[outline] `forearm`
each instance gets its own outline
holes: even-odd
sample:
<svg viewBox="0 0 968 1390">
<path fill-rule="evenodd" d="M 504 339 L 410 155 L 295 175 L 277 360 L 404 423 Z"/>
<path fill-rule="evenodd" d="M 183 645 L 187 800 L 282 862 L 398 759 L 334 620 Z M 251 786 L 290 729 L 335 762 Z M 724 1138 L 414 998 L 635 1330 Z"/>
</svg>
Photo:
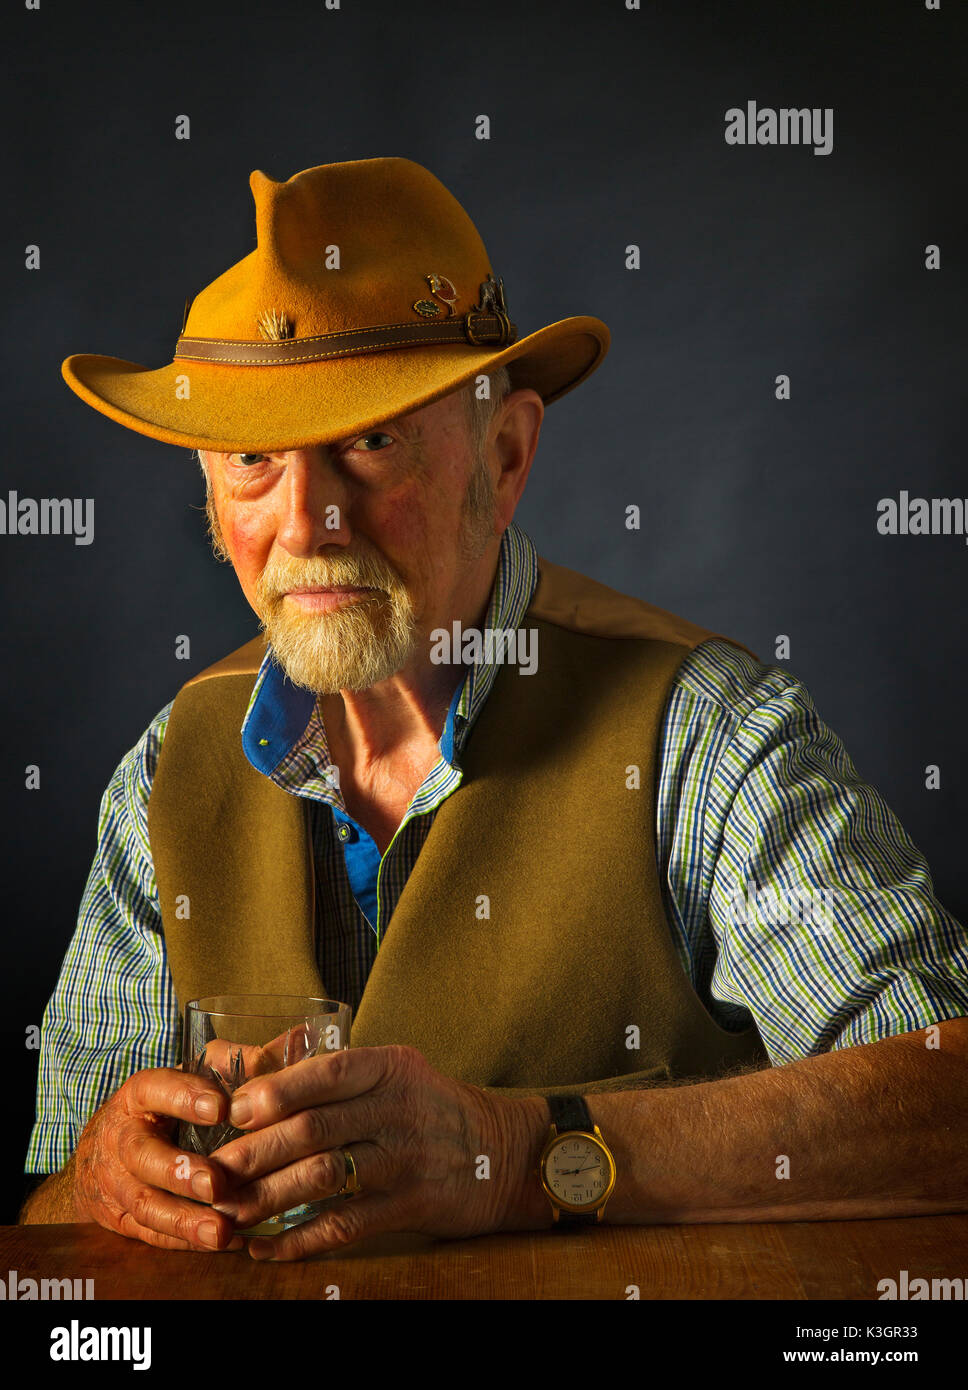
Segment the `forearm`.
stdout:
<svg viewBox="0 0 968 1390">
<path fill-rule="evenodd" d="M 49 1177 L 28 1196 L 21 1209 L 17 1224 L 54 1224 L 71 1223 L 76 1221 L 74 1198 L 74 1154 L 63 1169 Z"/>
<path fill-rule="evenodd" d="M 587 1095 L 587 1105 L 616 1159 L 618 1177 L 604 1218 L 610 1223 L 649 1223 L 849 1219 L 968 1210 L 968 1051 L 964 1019 L 939 1025 L 940 1048 L 926 1049 L 924 1030 L 746 1075 L 688 1086 Z"/>
</svg>

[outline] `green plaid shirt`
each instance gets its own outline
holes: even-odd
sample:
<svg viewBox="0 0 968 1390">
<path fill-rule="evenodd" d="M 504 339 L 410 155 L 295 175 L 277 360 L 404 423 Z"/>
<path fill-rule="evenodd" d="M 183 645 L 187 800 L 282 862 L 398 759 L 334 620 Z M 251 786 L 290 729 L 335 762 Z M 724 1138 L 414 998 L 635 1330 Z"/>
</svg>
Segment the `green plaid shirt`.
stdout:
<svg viewBox="0 0 968 1390">
<path fill-rule="evenodd" d="M 877 792 L 859 778 L 839 738 L 823 723 L 803 685 L 784 668 L 764 665 L 730 644 L 714 639 L 694 648 L 677 671 L 664 715 L 658 752 L 656 826 L 658 870 L 668 923 L 684 969 L 703 1003 L 722 1027 L 739 1030 L 754 1021 L 774 1065 L 968 1015 L 968 934 L 935 898 L 928 865 Z M 169 970 L 147 828 L 147 802 L 172 702 L 167 704 L 120 763 L 101 800 L 97 850 L 60 975 L 42 1022 L 36 1119 L 24 1167 L 27 1173 L 53 1173 L 65 1164 L 92 1112 L 135 1071 L 180 1061 L 180 1018 Z M 323 726 L 314 703 L 304 731 L 266 776 L 309 803 L 316 859 L 319 968 L 329 990 L 357 1007 L 381 937 L 441 803 L 461 785 L 461 750 L 499 669 L 483 663 L 471 667 L 455 694 L 440 741 L 440 759 L 419 789 L 382 860 L 370 836 L 350 818 L 325 772 L 330 763 Z M 513 523 L 504 535 L 486 623 L 490 628 L 517 628 L 537 583 L 537 556 L 530 538 Z M 250 734 L 279 697 L 268 653 L 256 680 L 242 730 Z M 787 924 L 768 904 L 789 903 L 796 890 L 811 890 L 827 912 L 813 923 Z"/>
</svg>

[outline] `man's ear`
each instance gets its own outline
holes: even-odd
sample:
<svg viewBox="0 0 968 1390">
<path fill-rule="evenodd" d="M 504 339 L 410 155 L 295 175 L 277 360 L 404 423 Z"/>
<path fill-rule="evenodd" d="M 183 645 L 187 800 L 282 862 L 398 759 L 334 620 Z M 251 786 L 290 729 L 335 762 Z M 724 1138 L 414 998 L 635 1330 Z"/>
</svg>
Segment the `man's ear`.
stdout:
<svg viewBox="0 0 968 1390">
<path fill-rule="evenodd" d="M 499 460 L 505 484 L 513 482 L 515 506 L 523 491 L 537 446 L 545 408 L 540 395 L 531 388 L 521 388 L 510 393 L 503 402 L 503 412 L 493 442 Z"/>
</svg>

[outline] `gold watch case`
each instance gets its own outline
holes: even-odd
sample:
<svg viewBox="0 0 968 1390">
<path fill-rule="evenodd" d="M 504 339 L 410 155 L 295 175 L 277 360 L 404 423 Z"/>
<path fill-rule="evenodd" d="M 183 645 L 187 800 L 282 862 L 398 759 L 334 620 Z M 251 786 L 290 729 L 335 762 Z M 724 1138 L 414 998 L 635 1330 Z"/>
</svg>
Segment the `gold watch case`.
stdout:
<svg viewBox="0 0 968 1390">
<path fill-rule="evenodd" d="M 558 1132 L 552 1127 L 540 1158 L 539 1171 L 543 1190 L 557 1211 L 587 1214 L 602 1211 L 616 1183 L 616 1164 L 599 1128 L 596 1124 L 592 1130 L 567 1130 Z M 591 1175 L 587 1186 L 565 1181 L 570 1177 L 577 1177 L 583 1169 Z M 593 1168 L 588 1162 L 594 1155 L 599 1159 L 598 1168 Z M 580 1166 L 572 1173 L 567 1166 L 575 1161 Z"/>
</svg>

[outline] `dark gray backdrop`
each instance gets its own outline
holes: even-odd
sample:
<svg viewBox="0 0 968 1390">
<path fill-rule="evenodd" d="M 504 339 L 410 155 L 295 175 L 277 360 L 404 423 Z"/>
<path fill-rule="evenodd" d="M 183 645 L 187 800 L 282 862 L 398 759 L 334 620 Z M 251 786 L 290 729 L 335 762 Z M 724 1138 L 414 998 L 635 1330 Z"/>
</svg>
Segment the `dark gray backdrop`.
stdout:
<svg viewBox="0 0 968 1390">
<path fill-rule="evenodd" d="M 968 905 L 963 864 L 965 731 L 960 630 L 968 553 L 963 536 L 880 536 L 874 528 L 879 497 L 964 497 L 965 20 L 953 0 L 934 13 L 919 3 L 649 4 L 630 12 L 623 1 L 466 5 L 378 0 L 200 3 L 182 6 L 43 0 L 39 10 L 6 10 L 6 127 L 12 194 L 3 223 L 5 436 L 0 495 L 95 498 L 95 542 L 86 548 L 65 537 L 3 536 L 4 1053 L 14 1080 L 13 1124 L 4 1150 L 11 1221 L 32 1113 L 36 1057 L 23 1043 L 52 990 L 94 851 L 99 798 L 115 766 L 184 680 L 258 631 L 231 570 L 213 561 L 205 537 L 201 477 L 188 452 L 138 437 L 88 409 L 60 381 L 59 362 L 71 352 L 105 352 L 157 367 L 170 360 L 185 300 L 255 245 L 249 173 L 259 167 L 278 180 L 322 162 L 400 154 L 428 165 L 461 200 L 481 232 L 522 334 L 570 314 L 596 313 L 612 328 L 612 351 L 596 376 L 551 408 L 518 518 L 544 555 L 740 640 L 771 661 L 777 633 L 791 636 L 790 661 L 865 778 L 880 789 L 932 866 L 939 898 L 961 919 Z M 727 146 L 723 113 L 746 104 L 834 108 L 833 150 Z M 174 659 L 177 633 L 191 635 L 191 663 Z M 925 244 L 941 245 L 941 271 L 924 269 Z M 625 507 L 641 505 L 642 531 L 625 530 Z M 792 400 L 775 400 L 774 377 L 791 376 Z M 927 763 L 941 765 L 941 789 L 925 790 Z M 40 765 L 40 790 L 24 789 L 25 765 Z M 28 243 L 41 246 L 41 269 L 23 268 Z M 191 140 L 175 140 L 175 118 L 190 115 Z M 474 139 L 478 114 L 490 115 L 491 140 Z M 629 243 L 641 246 L 641 270 L 624 268 Z"/>
</svg>

